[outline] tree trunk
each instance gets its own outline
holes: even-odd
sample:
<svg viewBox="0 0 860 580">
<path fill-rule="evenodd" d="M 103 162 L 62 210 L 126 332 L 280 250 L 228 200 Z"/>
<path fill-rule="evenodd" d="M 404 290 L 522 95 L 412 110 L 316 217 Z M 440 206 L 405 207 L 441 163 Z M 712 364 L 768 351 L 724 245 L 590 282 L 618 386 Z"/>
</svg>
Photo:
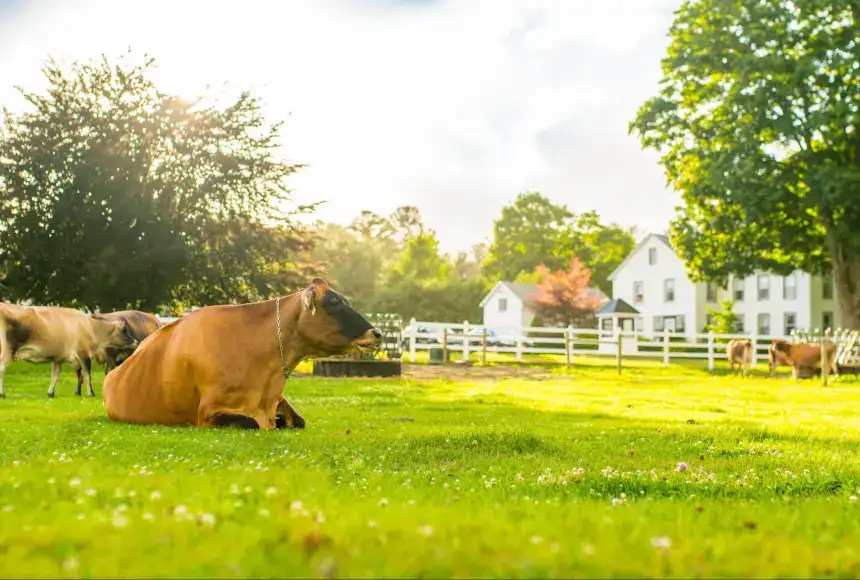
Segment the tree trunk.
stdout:
<svg viewBox="0 0 860 580">
<path fill-rule="evenodd" d="M 836 299 L 840 311 L 842 327 L 854 330 L 860 330 L 860 258 L 853 245 L 853 240 L 843 241 L 830 238 L 829 245 L 834 278 Z"/>
</svg>

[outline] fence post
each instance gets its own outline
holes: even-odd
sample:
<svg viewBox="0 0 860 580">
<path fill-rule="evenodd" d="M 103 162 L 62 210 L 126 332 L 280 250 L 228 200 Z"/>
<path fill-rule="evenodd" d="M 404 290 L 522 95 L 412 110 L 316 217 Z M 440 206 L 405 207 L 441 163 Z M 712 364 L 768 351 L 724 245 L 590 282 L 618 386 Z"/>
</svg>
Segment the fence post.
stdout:
<svg viewBox="0 0 860 580">
<path fill-rule="evenodd" d="M 482 330 L 482 346 L 481 357 L 482 365 L 486 367 L 486 358 L 487 350 L 486 352 L 487 344 L 487 329 L 485 325 Z"/>
<path fill-rule="evenodd" d="M 713 331 L 712 330 L 708 332 L 708 367 L 709 371 L 713 371 L 715 367 L 715 340 Z"/>
<path fill-rule="evenodd" d="M 669 335 L 668 331 L 664 329 L 663 353 L 663 358 L 664 366 L 668 367 L 670 359 L 669 352 Z"/>
<path fill-rule="evenodd" d="M 572 350 L 571 346 L 572 334 L 572 325 L 569 325 L 567 329 L 565 330 L 564 335 L 565 348 L 566 366 L 570 367 L 572 363 Z"/>
<path fill-rule="evenodd" d="M 463 351 L 463 357 L 464 361 L 468 362 L 470 358 L 470 351 L 469 328 L 469 324 L 468 320 L 464 320 L 463 339 L 463 343 L 462 347 Z"/>
<path fill-rule="evenodd" d="M 758 347 L 757 343 L 758 339 L 758 328 L 756 327 L 751 335 L 751 354 L 750 368 L 755 370 L 758 356 Z"/>
<path fill-rule="evenodd" d="M 828 382 L 828 377 L 830 370 L 830 365 L 826 364 L 827 360 L 826 351 L 829 340 L 829 330 L 828 330 L 821 334 L 819 343 L 821 363 L 821 377 L 823 386 L 827 386 Z"/>
<path fill-rule="evenodd" d="M 617 372 L 619 375 L 622 374 L 622 335 L 616 325 L 616 356 Z"/>
<path fill-rule="evenodd" d="M 447 332 L 447 328 L 443 326 L 442 341 L 442 364 L 446 364 L 448 361 L 448 355 Z"/>
<path fill-rule="evenodd" d="M 416 349 L 417 327 L 417 320 L 413 317 L 410 321 L 410 336 L 409 340 L 410 358 L 410 362 L 414 364 L 416 361 Z"/>
<path fill-rule="evenodd" d="M 519 331 L 516 343 L 516 360 L 520 363 L 522 360 L 522 350 L 523 344 L 522 340 L 524 332 L 521 328 Z"/>
</svg>

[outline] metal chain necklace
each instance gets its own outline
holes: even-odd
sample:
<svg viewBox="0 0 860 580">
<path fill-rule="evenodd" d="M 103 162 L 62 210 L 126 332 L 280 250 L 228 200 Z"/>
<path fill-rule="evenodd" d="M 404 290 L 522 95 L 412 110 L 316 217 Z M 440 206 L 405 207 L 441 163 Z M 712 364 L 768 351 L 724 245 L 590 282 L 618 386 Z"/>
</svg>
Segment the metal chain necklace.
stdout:
<svg viewBox="0 0 860 580">
<path fill-rule="evenodd" d="M 276 314 L 277 336 L 278 345 L 282 364 L 282 373 L 287 380 L 292 372 L 287 368 L 282 337 L 280 313 L 279 305 L 280 301 L 280 296 L 276 300 Z"/>
</svg>

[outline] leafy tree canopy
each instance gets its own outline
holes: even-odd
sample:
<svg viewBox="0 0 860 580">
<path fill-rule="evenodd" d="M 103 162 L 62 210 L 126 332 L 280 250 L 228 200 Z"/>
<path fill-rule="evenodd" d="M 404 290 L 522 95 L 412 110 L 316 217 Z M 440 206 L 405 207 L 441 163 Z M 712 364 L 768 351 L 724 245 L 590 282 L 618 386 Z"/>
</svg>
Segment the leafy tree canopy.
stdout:
<svg viewBox="0 0 860 580">
<path fill-rule="evenodd" d="M 672 240 L 687 263 L 692 278 L 725 281 L 729 275 L 746 276 L 758 269 L 784 274 L 798 268 L 815 273 L 833 273 L 844 324 L 860 329 L 860 65 L 860 4 L 855 0 L 687 0 L 678 12 L 670 31 L 671 43 L 664 61 L 660 93 L 643 105 L 629 128 L 640 137 L 644 147 L 660 150 L 669 185 L 682 193 L 683 204 L 672 226 Z"/>
<path fill-rule="evenodd" d="M 197 304 L 258 299 L 300 287 L 308 272 L 294 260 L 313 240 L 291 224 L 287 178 L 301 166 L 284 162 L 275 155 L 281 124 L 266 124 L 258 100 L 245 93 L 224 109 L 188 102 L 161 92 L 150 79 L 153 58 L 134 63 L 128 55 L 115 64 L 103 60 L 74 65 L 67 71 L 51 60 L 43 69 L 49 87 L 42 93 L 20 89 L 30 108 L 21 114 L 5 113 L 0 135 L 0 254 L 3 298 L 107 310 L 131 307 L 153 310 L 177 300 Z"/>
</svg>

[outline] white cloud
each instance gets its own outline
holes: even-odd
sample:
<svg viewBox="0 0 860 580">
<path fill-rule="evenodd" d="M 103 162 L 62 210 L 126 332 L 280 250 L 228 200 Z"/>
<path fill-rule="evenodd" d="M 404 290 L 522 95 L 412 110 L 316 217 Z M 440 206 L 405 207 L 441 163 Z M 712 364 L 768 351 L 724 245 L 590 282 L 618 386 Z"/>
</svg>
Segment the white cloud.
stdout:
<svg viewBox="0 0 860 580">
<path fill-rule="evenodd" d="M 655 91 L 671 13 L 681 0 L 478 0 L 472 1 L 346 0 L 213 2 L 189 0 L 124 2 L 88 0 L 72 3 L 57 1 L 32 4 L 11 18 L 0 16 L 0 103 L 14 102 L 10 84 L 37 85 L 40 62 L 48 56 L 83 59 L 122 52 L 129 47 L 157 57 L 161 84 L 168 90 L 192 96 L 206 85 L 253 89 L 264 98 L 271 117 L 285 119 L 285 156 L 310 165 L 292 181 L 298 201 L 331 200 L 320 209 L 320 218 L 346 222 L 365 209 L 386 213 L 403 204 L 417 204 L 447 250 L 463 248 L 490 235 L 493 219 L 521 190 L 536 189 L 580 212 L 593 208 L 609 219 L 661 230 L 671 217 L 676 195 L 666 191 L 656 157 L 639 151 L 637 139 L 626 135 L 626 126 L 640 103 Z"/>
</svg>

